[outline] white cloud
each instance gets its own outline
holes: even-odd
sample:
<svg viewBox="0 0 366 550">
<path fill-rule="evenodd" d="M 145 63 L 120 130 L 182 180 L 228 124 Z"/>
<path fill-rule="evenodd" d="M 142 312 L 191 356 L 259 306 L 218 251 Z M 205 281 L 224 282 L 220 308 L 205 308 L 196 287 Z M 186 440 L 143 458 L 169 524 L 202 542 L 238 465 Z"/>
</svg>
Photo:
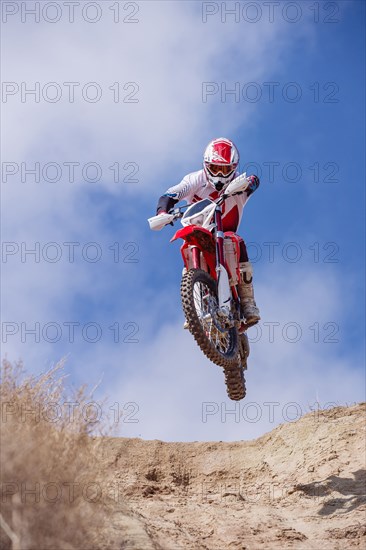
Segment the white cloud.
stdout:
<svg viewBox="0 0 366 550">
<path fill-rule="evenodd" d="M 293 29 L 281 20 L 271 25 L 265 18 L 255 25 L 236 24 L 229 18 L 225 25 L 217 17 L 203 25 L 200 11 L 194 3 L 143 2 L 140 7 L 139 24 L 113 24 L 107 17 L 95 25 L 60 23 L 53 25 L 42 23 L 36 25 L 8 23 L 4 29 L 4 81 L 25 82 L 28 88 L 38 81 L 42 90 L 46 83 L 57 82 L 62 89 L 62 97 L 56 104 L 42 100 L 36 104 L 30 95 L 24 104 L 19 101 L 20 94 L 7 98 L 5 125 L 8 135 L 4 153 L 8 159 L 47 159 L 112 161 L 119 159 L 136 161 L 151 168 L 153 174 L 162 173 L 173 154 L 183 166 L 191 158 L 198 158 L 205 141 L 218 126 L 225 132 L 231 132 L 255 113 L 257 106 L 247 103 L 202 102 L 202 82 L 251 81 L 268 78 L 280 64 Z M 139 86 L 138 103 L 114 103 L 110 87 L 115 83 L 136 82 Z M 96 82 L 101 86 L 103 94 L 100 101 L 93 104 L 80 99 L 81 89 L 88 82 Z M 67 88 L 63 82 L 80 82 L 75 89 L 75 104 L 67 101 Z M 128 95 L 132 88 L 121 92 L 121 98 Z M 149 180 L 140 184 L 149 187 Z"/>
</svg>

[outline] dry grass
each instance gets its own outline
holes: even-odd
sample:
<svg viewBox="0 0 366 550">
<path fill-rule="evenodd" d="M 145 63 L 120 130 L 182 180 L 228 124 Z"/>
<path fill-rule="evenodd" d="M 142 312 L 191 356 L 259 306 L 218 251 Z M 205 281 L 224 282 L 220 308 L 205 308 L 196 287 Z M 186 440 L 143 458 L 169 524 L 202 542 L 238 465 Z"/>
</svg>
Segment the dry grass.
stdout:
<svg viewBox="0 0 366 550">
<path fill-rule="evenodd" d="M 82 389 L 72 395 L 66 393 L 62 363 L 39 377 L 25 377 L 21 364 L 13 365 L 6 360 L 2 363 L 1 400 L 1 536 L 0 547 L 14 550 L 43 549 L 98 549 L 97 540 L 104 529 L 104 520 L 108 505 L 115 496 L 112 487 L 103 486 L 101 469 L 96 458 L 102 438 L 92 438 L 89 434 L 99 434 L 106 428 L 98 417 L 101 405 L 97 405 Z"/>
</svg>

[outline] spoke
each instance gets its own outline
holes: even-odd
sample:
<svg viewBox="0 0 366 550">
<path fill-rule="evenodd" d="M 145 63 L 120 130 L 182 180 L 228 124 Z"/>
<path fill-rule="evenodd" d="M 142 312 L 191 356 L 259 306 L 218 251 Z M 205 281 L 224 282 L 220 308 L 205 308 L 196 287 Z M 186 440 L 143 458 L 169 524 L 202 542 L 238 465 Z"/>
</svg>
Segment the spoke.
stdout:
<svg viewBox="0 0 366 550">
<path fill-rule="evenodd" d="M 223 334 L 215 325 L 213 319 L 214 312 L 210 310 L 210 298 L 216 299 L 216 297 L 211 294 L 211 289 L 204 283 L 198 282 L 194 284 L 193 295 L 194 305 L 200 322 L 205 332 L 207 337 L 213 344 L 219 352 L 224 354 L 230 346 L 230 335 L 226 330 Z"/>
</svg>

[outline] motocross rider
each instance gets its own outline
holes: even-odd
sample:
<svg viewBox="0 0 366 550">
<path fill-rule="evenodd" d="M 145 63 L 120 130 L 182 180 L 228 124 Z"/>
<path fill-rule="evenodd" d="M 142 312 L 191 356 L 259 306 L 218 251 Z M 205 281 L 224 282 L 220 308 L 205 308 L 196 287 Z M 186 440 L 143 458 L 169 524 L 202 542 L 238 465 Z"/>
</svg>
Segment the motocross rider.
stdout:
<svg viewBox="0 0 366 550">
<path fill-rule="evenodd" d="M 238 168 L 239 162 L 239 153 L 237 148 L 231 140 L 224 138 L 219 138 L 210 142 L 204 152 L 203 169 L 186 175 L 180 183 L 169 188 L 159 199 L 157 209 L 157 214 L 168 213 L 179 201 L 184 200 L 189 204 L 208 198 L 215 200 L 223 194 L 229 183 L 239 176 Z M 253 282 L 253 272 L 252 265 L 249 260 L 245 243 L 240 236 L 240 255 L 239 259 L 240 279 L 238 286 L 238 291 L 241 307 L 241 318 L 246 325 L 251 326 L 257 323 L 260 319 L 259 310 L 254 299 Z M 243 193 L 228 197 L 222 205 L 222 212 L 223 230 L 236 233 L 240 224 L 243 209 L 249 198 L 259 186 L 259 179 L 256 175 L 247 176 L 248 185 Z"/>
</svg>

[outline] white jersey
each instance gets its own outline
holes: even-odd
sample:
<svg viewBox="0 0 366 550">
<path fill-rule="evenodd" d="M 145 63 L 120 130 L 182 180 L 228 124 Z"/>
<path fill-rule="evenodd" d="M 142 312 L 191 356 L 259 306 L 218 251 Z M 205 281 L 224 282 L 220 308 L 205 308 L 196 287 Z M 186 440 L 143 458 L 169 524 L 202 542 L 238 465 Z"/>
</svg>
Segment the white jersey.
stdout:
<svg viewBox="0 0 366 550">
<path fill-rule="evenodd" d="M 189 204 L 197 202 L 203 199 L 209 198 L 214 200 L 218 198 L 222 192 L 217 192 L 207 179 L 204 169 L 186 175 L 180 183 L 169 188 L 164 195 L 176 201 L 185 200 Z M 256 188 L 250 187 L 246 191 L 241 194 L 229 197 L 225 201 L 222 206 L 222 212 L 223 230 L 237 232 L 239 226 L 241 221 L 244 207 L 253 192 Z M 235 178 L 240 174 L 236 171 Z"/>
</svg>

